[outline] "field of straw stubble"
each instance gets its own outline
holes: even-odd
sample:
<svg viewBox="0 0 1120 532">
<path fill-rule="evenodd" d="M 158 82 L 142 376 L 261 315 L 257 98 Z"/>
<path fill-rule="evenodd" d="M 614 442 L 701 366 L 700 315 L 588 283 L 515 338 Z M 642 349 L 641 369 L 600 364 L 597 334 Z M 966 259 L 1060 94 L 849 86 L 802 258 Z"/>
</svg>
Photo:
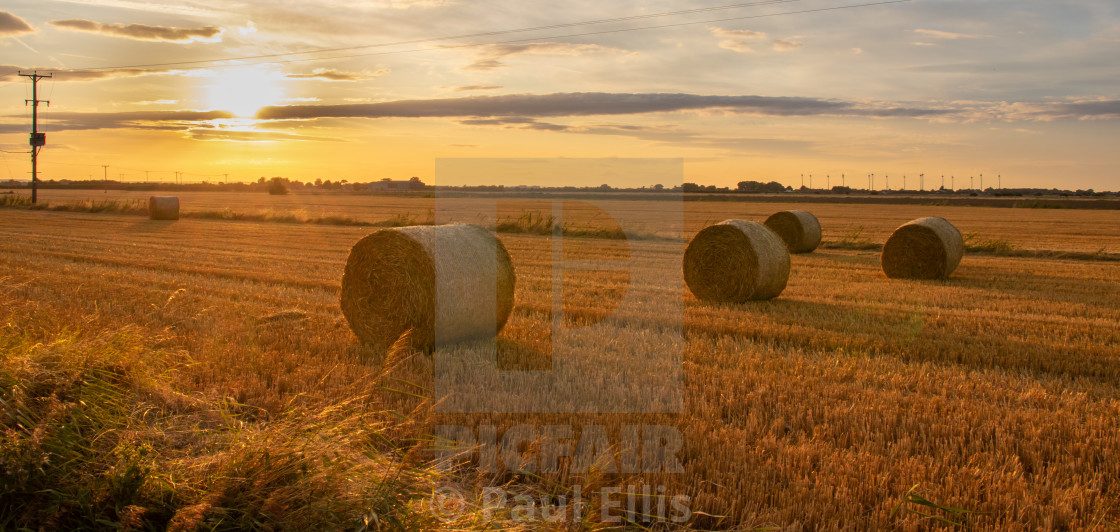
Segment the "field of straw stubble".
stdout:
<svg viewBox="0 0 1120 532">
<path fill-rule="evenodd" d="M 683 324 L 660 324 L 680 328 L 681 414 L 443 414 L 436 411 L 431 357 L 402 348 L 380 354 L 360 346 L 339 311 L 339 285 L 348 250 L 369 228 L 186 219 L 171 223 L 117 215 L 0 209 L 0 373 L 4 434 L 0 449 L 4 476 L 0 524 L 38 526 L 118 523 L 124 528 L 304 527 L 392 529 L 556 528 L 554 524 L 492 523 L 470 511 L 449 523 L 427 514 L 426 497 L 435 486 L 451 483 L 470 493 L 485 484 L 510 482 L 529 493 L 555 484 L 622 485 L 635 480 L 604 473 L 593 478 L 486 476 L 426 463 L 431 432 L 436 425 L 598 424 L 616 433 L 623 424 L 672 425 L 684 435 L 683 474 L 642 479 L 690 496 L 695 528 L 904 529 L 965 525 L 1000 530 L 1109 528 L 1120 525 L 1120 262 L 1092 259 L 1092 253 L 1120 250 L 1120 212 L 800 204 L 820 217 L 826 245 L 813 254 L 795 255 L 789 285 L 777 300 L 710 306 L 683 292 Z M 949 281 L 888 281 L 873 247 L 904 221 L 928 215 L 945 216 L 976 241 L 999 247 L 1088 254 L 1080 260 L 967 254 Z M 531 370 L 551 365 L 552 245 L 549 236 L 502 234 L 517 273 L 516 306 L 498 342 L 500 366 Z M 564 317 L 573 328 L 599 322 L 583 340 L 612 347 L 596 351 L 603 374 L 586 376 L 592 394 L 644 346 L 618 344 L 619 332 L 637 323 L 658 326 L 657 312 L 612 313 L 629 277 L 623 270 L 564 272 Z M 566 239 L 565 260 L 679 257 L 684 243 L 668 240 Z M 426 215 L 431 200 L 362 198 L 296 198 L 258 209 L 297 209 L 303 200 L 323 211 L 375 219 L 396 214 Z M 685 234 L 726 218 L 763 219 L 786 204 L 696 203 L 685 205 Z M 658 300 L 684 286 L 676 274 L 632 285 L 637 302 Z M 633 217 L 658 217 L 657 201 L 613 204 Z M 540 208 L 541 204 L 511 202 L 504 207 L 514 214 Z M 482 348 L 459 347 L 466 359 Z"/>
</svg>

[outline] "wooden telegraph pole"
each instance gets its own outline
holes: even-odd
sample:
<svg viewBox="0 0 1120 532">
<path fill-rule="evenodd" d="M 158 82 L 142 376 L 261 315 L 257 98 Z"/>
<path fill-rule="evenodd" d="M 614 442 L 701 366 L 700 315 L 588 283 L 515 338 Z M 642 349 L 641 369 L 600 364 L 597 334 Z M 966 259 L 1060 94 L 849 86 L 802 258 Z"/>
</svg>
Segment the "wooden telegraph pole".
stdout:
<svg viewBox="0 0 1120 532">
<path fill-rule="evenodd" d="M 45 144 L 45 133 L 39 133 L 37 127 L 37 110 L 39 103 L 44 102 L 49 106 L 49 101 L 42 101 L 37 99 L 37 84 L 40 79 L 47 78 L 52 78 L 54 74 L 41 75 L 36 71 L 30 74 L 25 74 L 17 71 L 19 76 L 30 78 L 33 85 L 32 96 L 32 100 L 25 100 L 25 105 L 30 102 L 33 108 L 32 123 L 32 131 L 30 137 L 32 172 L 31 195 L 31 201 L 33 204 L 37 202 L 37 161 L 38 153 Z"/>
</svg>

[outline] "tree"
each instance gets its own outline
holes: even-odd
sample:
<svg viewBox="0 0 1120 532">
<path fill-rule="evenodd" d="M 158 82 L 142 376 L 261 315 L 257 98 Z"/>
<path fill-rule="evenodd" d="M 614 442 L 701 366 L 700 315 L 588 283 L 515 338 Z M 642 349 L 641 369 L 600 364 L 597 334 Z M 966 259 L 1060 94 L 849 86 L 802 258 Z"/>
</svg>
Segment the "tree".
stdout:
<svg viewBox="0 0 1120 532">
<path fill-rule="evenodd" d="M 687 182 L 682 184 L 681 188 L 682 192 L 687 193 L 701 192 L 701 186 L 695 183 Z"/>
<path fill-rule="evenodd" d="M 321 178 L 317 178 L 314 183 L 314 184 L 316 187 L 320 187 L 323 185 L 323 181 Z"/>
<path fill-rule="evenodd" d="M 741 181 L 737 183 L 737 190 L 741 192 L 750 193 L 761 193 L 765 186 L 765 184 L 757 181 L 747 180 L 749 181 Z"/>
<path fill-rule="evenodd" d="M 289 193 L 288 180 L 280 177 L 273 177 L 269 183 L 267 191 L 271 195 L 286 195 Z"/>
<path fill-rule="evenodd" d="M 424 190 L 427 186 L 417 177 L 412 177 L 409 181 L 409 190 Z"/>
</svg>

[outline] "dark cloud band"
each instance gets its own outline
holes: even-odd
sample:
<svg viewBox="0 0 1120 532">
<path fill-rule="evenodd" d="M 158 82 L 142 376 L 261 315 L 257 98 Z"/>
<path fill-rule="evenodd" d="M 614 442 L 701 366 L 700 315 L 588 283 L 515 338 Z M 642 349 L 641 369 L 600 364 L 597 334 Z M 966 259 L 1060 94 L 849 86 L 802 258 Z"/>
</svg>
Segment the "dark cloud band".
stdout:
<svg viewBox="0 0 1120 532">
<path fill-rule="evenodd" d="M 103 23 L 82 19 L 51 20 L 48 23 L 56 27 L 73 30 L 90 32 L 141 40 L 166 41 L 189 41 L 195 39 L 207 39 L 212 38 L 220 34 L 222 30 L 216 27 L 208 26 L 197 28 L 180 28 L 139 24 L 123 24 Z"/>
<path fill-rule="evenodd" d="M 866 107 L 845 101 L 792 97 L 732 96 L 655 93 L 557 93 L 540 95 L 528 94 L 396 101 L 370 104 L 276 106 L 263 108 L 257 115 L 262 119 L 461 117 L 468 118 L 511 117 L 541 117 L 619 115 L 705 110 L 717 110 L 777 116 L 819 116 L 932 117 L 947 114 L 952 110 L 896 107 Z"/>
</svg>

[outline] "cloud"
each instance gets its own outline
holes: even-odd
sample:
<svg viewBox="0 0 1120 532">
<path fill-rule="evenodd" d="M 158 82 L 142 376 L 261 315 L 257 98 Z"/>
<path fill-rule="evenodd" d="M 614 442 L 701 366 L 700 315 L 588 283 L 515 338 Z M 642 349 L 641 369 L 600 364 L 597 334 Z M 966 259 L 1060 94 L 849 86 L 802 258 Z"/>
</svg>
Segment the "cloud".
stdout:
<svg viewBox="0 0 1120 532">
<path fill-rule="evenodd" d="M 339 141 L 340 139 L 302 135 L 297 134 L 271 131 L 203 129 L 192 128 L 187 131 L 187 135 L 190 139 L 208 141 L 268 142 L 279 141 Z"/>
<path fill-rule="evenodd" d="M 49 20 L 51 25 L 59 28 L 103 34 L 140 40 L 180 42 L 202 40 L 220 40 L 221 29 L 213 26 L 206 26 L 198 28 L 180 28 L 139 24 L 127 24 L 103 23 L 82 19 Z"/>
<path fill-rule="evenodd" d="M 472 119 L 462 120 L 458 123 L 465 125 L 483 125 L 517 126 L 521 129 L 526 129 L 552 131 L 567 131 L 572 129 L 570 126 L 545 122 L 541 122 L 534 118 L 522 117 L 511 117 L 507 118 L 479 119 Z"/>
<path fill-rule="evenodd" d="M 469 85 L 465 86 L 461 86 L 451 89 L 455 92 L 480 91 L 489 90 L 497 90 L 503 88 L 503 86 L 493 85 Z"/>
<path fill-rule="evenodd" d="M 800 50 L 804 46 L 802 42 L 791 39 L 777 39 L 771 42 L 773 50 L 781 52 Z"/>
<path fill-rule="evenodd" d="M 767 37 L 766 33 L 749 30 L 732 30 L 716 27 L 708 27 L 709 31 L 715 36 L 721 38 L 718 44 L 720 48 L 742 53 L 754 53 L 749 41 L 764 39 Z"/>
<path fill-rule="evenodd" d="M 709 31 L 714 35 L 721 38 L 738 39 L 766 39 L 767 33 L 749 30 L 732 30 L 716 27 L 709 27 Z"/>
<path fill-rule="evenodd" d="M 387 0 L 386 6 L 393 9 L 428 8 L 440 7 L 455 4 L 454 0 Z"/>
<path fill-rule="evenodd" d="M 1020 121 L 1028 121 L 1049 122 L 1059 120 L 1097 120 L 1120 119 L 1120 100 L 1084 100 L 1082 101 L 1047 103 L 1017 102 L 1003 102 L 996 106 L 986 109 L 977 109 L 976 118 L 1009 122 Z"/>
<path fill-rule="evenodd" d="M 494 119 L 472 119 L 459 121 L 463 125 L 497 126 L 520 129 L 574 133 L 592 135 L 619 136 L 652 142 L 658 145 L 695 148 L 699 147 L 730 150 L 738 152 L 751 151 L 773 153 L 777 150 L 803 150 L 813 148 L 814 142 L 792 139 L 729 137 L 714 136 L 682 129 L 676 126 L 656 126 L 612 123 L 580 125 L 569 125 L 543 122 L 527 117 L 511 117 Z"/>
<path fill-rule="evenodd" d="M 917 33 L 935 38 L 951 40 L 968 39 L 990 38 L 990 36 L 986 35 L 977 35 L 960 33 L 956 33 L 937 30 L 923 29 L 917 29 L 913 31 Z"/>
<path fill-rule="evenodd" d="M 31 33 L 35 31 L 33 27 L 21 18 L 11 13 L 4 11 L 0 11 L 0 37 L 13 36 L 26 33 Z"/>
<path fill-rule="evenodd" d="M 551 94 L 525 94 L 416 100 L 404 100 L 363 104 L 274 106 L 261 109 L 257 117 L 261 119 L 368 118 L 422 118 L 426 117 L 465 118 L 549 117 L 568 116 L 623 115 L 685 111 L 722 110 L 738 113 L 774 116 L 857 116 L 880 117 L 936 117 L 954 112 L 949 109 L 913 108 L 879 105 L 866 105 L 836 100 L 793 97 L 734 96 L 656 93 L 555 93 Z"/>
<path fill-rule="evenodd" d="M 80 130 L 117 129 L 174 130 L 180 130 L 204 124 L 211 120 L 234 118 L 232 114 L 222 111 L 194 111 L 172 110 L 170 111 L 141 111 L 109 113 L 55 112 L 50 115 L 49 127 L 51 131 Z M 22 115 L 8 115 L 9 119 L 22 118 Z M 1 128 L 0 132 L 8 132 Z M 21 129 L 27 129 L 22 124 Z"/>
<path fill-rule="evenodd" d="M 511 56 L 525 54 L 578 56 L 596 53 L 630 53 L 625 50 L 596 44 L 586 44 L 555 42 L 542 42 L 538 43 L 514 44 L 491 44 L 477 47 L 476 57 L 475 61 L 463 68 L 470 70 L 486 71 L 509 66 L 501 60 Z"/>
<path fill-rule="evenodd" d="M 174 73 L 174 70 L 162 69 L 121 68 L 119 69 L 89 70 L 55 69 L 39 70 L 53 75 L 52 81 L 93 81 L 121 77 L 132 77 L 146 75 Z M 0 75 L 0 82 L 13 81 L 18 79 L 16 72 L 20 70 L 32 70 L 27 68 L 14 65 L 0 65 L 0 71 L 6 71 L 8 75 Z"/>
<path fill-rule="evenodd" d="M 1064 119 L 1120 119 L 1120 100 L 1020 103 L 956 102 L 915 107 L 887 102 L 861 102 L 801 97 L 731 96 L 672 93 L 553 93 L 549 94 L 522 94 L 394 101 L 358 104 L 273 106 L 261 109 L 256 118 L 270 120 L 306 120 L 322 118 L 463 118 L 462 123 L 470 125 L 531 125 L 541 118 L 554 117 L 602 116 L 678 112 L 720 111 L 766 116 L 816 116 L 926 119 L 944 121 L 1044 121 Z M 555 125 L 545 125 L 538 129 L 555 129 Z"/>
<path fill-rule="evenodd" d="M 331 81 L 356 81 L 380 76 L 389 73 L 391 69 L 385 68 L 372 72 L 365 71 L 361 72 L 347 72 L 330 69 L 322 69 L 317 69 L 310 73 L 296 74 L 289 74 L 285 77 L 299 79 L 319 79 Z"/>
</svg>

